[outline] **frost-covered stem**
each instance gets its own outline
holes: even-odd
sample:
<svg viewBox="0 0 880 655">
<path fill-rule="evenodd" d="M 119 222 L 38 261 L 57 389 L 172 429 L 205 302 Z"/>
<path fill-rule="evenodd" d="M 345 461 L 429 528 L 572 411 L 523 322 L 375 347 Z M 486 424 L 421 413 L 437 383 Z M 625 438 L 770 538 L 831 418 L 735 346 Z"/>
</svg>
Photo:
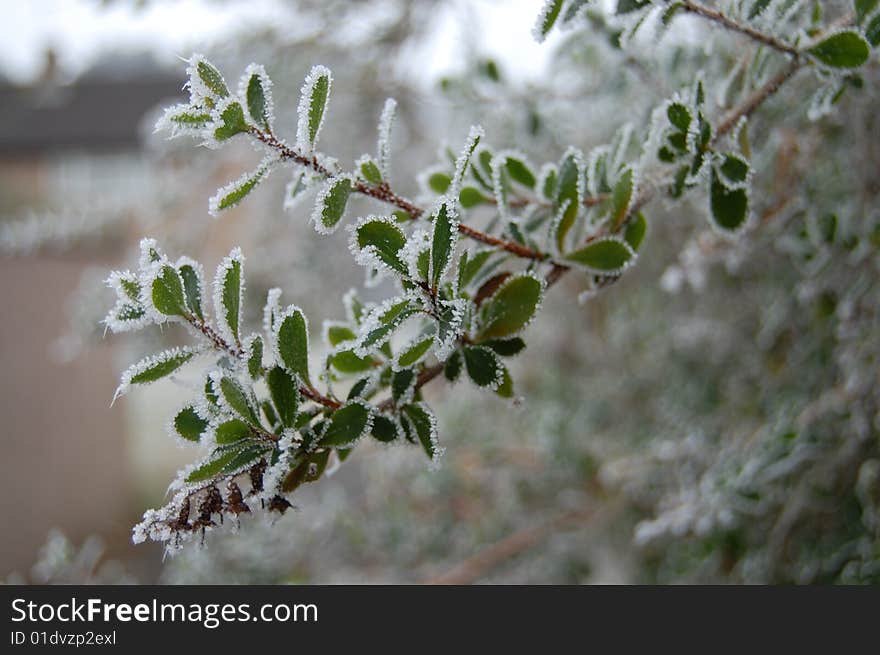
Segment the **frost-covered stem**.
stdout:
<svg viewBox="0 0 880 655">
<path fill-rule="evenodd" d="M 223 337 L 206 322 L 191 315 L 187 317 L 187 322 L 212 342 L 215 348 L 224 352 L 237 359 L 245 359 L 246 353 L 238 346 L 234 346 L 226 341 Z M 301 385 L 299 390 L 304 396 L 317 403 L 332 409 L 338 409 L 341 405 L 339 402 L 322 394 L 312 387 L 305 385 Z M 277 441 L 277 436 L 267 433 L 265 435 Z"/>
<path fill-rule="evenodd" d="M 790 56 L 798 57 L 800 53 L 798 49 L 784 42 L 777 38 L 760 31 L 750 26 L 740 23 L 721 12 L 690 0 L 680 0 L 682 10 L 701 17 L 717 24 L 728 30 L 742 34 L 757 42 Z"/>
<path fill-rule="evenodd" d="M 397 207 L 406 212 L 415 220 L 425 216 L 425 210 L 394 192 L 386 182 L 376 185 L 370 185 L 361 180 L 356 180 L 352 187 L 353 191 Z M 515 242 L 497 238 L 461 223 L 458 228 L 460 233 L 470 238 L 506 251 L 519 257 L 536 261 L 544 261 L 549 256 L 538 251 Z M 313 170 L 326 177 L 331 177 L 331 172 L 319 162 L 315 156 L 306 156 L 293 149 L 272 135 L 252 127 L 249 131 L 253 136 L 266 145 L 278 151 L 282 158 L 296 162 Z"/>
<path fill-rule="evenodd" d="M 242 358 L 244 353 L 239 346 L 234 346 L 230 344 L 208 324 L 205 321 L 191 315 L 186 318 L 193 327 L 210 340 L 216 349 L 226 352 L 235 358 Z"/>
</svg>

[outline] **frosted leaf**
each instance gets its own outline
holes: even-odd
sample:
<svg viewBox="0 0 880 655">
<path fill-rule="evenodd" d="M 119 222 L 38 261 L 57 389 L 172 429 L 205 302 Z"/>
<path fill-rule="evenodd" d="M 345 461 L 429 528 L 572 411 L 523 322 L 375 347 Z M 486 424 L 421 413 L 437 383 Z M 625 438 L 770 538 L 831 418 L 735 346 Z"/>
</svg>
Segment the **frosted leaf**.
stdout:
<svg viewBox="0 0 880 655">
<path fill-rule="evenodd" d="M 175 267 L 178 271 L 183 282 L 185 299 L 186 304 L 191 313 L 203 320 L 204 318 L 203 304 L 205 284 L 204 279 L 204 269 L 200 263 L 186 256 L 181 256 L 175 263 Z"/>
<path fill-rule="evenodd" d="M 274 108 L 271 90 L 272 82 L 262 65 L 251 63 L 246 69 L 240 80 L 238 90 L 238 97 L 245 99 L 245 105 L 249 122 L 262 130 L 271 131 L 271 127 L 274 123 Z"/>
<path fill-rule="evenodd" d="M 267 178 L 274 166 L 279 161 L 277 155 L 270 155 L 259 164 L 255 170 L 245 173 L 237 179 L 221 187 L 209 200 L 209 214 L 214 217 L 218 216 L 220 211 L 231 208 L 241 202 L 259 184 Z"/>
<path fill-rule="evenodd" d="M 267 501 L 281 492 L 281 486 L 287 474 L 290 470 L 292 462 L 293 452 L 301 444 L 302 438 L 298 433 L 291 429 L 286 429 L 281 435 L 276 447 L 278 454 L 277 461 L 266 469 L 263 476 L 263 490 L 257 495 L 257 499 Z"/>
<path fill-rule="evenodd" d="M 343 296 L 343 304 L 345 311 L 346 320 L 352 324 L 359 325 L 365 312 L 372 308 L 364 304 L 359 298 L 357 293 L 357 289 L 351 287 Z"/>
<path fill-rule="evenodd" d="M 154 322 L 160 324 L 171 321 L 176 322 L 182 321 L 188 310 L 185 305 L 184 285 L 177 269 L 162 255 L 160 259 L 148 263 L 139 276 L 140 292 L 139 301 L 149 319 Z"/>
<path fill-rule="evenodd" d="M 555 199 L 556 182 L 558 174 L 558 169 L 555 164 L 548 162 L 541 167 L 536 185 L 537 190 L 545 200 L 551 200 Z"/>
<path fill-rule="evenodd" d="M 410 277 L 414 280 L 428 280 L 429 258 L 431 246 L 431 232 L 424 228 L 418 226 L 410 235 L 405 245 L 398 253 L 401 260 L 405 263 Z"/>
<path fill-rule="evenodd" d="M 358 398 L 350 401 L 335 411 L 325 424 L 320 436 L 319 445 L 336 448 L 343 447 L 347 449 L 352 448 L 361 440 L 370 434 L 373 423 L 373 413 L 370 405 Z"/>
<path fill-rule="evenodd" d="M 532 322 L 539 312 L 545 290 L 545 279 L 527 270 L 507 277 L 494 293 L 482 303 L 480 313 L 480 329 L 479 340 L 489 339 L 510 338 L 521 334 Z"/>
<path fill-rule="evenodd" d="M 558 18 L 566 0 L 546 0 L 539 13 L 532 31 L 532 36 L 538 43 L 542 43 L 548 34 L 552 29 Z"/>
<path fill-rule="evenodd" d="M 246 121 L 245 110 L 240 101 L 233 97 L 227 97 L 217 104 L 212 113 L 212 122 L 209 129 L 204 132 L 205 140 L 202 144 L 213 149 L 217 148 L 224 142 L 240 134 L 247 132 L 249 126 Z"/>
<path fill-rule="evenodd" d="M 166 261 L 167 263 L 167 258 L 163 251 L 158 247 L 156 239 L 152 238 L 142 238 L 139 243 L 139 269 L 142 271 L 148 270 L 154 263 Z"/>
<path fill-rule="evenodd" d="M 188 78 L 186 86 L 190 93 L 192 105 L 204 106 L 206 99 L 218 99 L 230 95 L 227 86 L 220 73 L 202 54 L 194 53 L 189 59 L 186 71 Z"/>
<path fill-rule="evenodd" d="M 241 310 L 245 285 L 244 271 L 243 267 L 244 257 L 240 248 L 236 247 L 222 260 L 218 266 L 213 285 L 215 315 L 220 334 L 229 344 L 237 344 L 239 340 Z"/>
<path fill-rule="evenodd" d="M 369 154 L 363 154 L 355 163 L 355 172 L 358 178 L 370 184 L 375 185 L 381 184 L 383 178 L 381 170 L 377 162 Z"/>
<path fill-rule="evenodd" d="M 430 466 L 431 470 L 436 470 L 445 451 L 439 442 L 439 432 L 436 417 L 431 409 L 423 401 L 407 405 L 403 408 L 402 419 L 408 422 L 410 427 L 415 433 L 424 450 L 431 460 Z"/>
<path fill-rule="evenodd" d="M 309 357 L 309 337 L 308 320 L 304 312 L 295 305 L 289 305 L 284 311 L 275 317 L 272 333 L 272 348 L 277 362 L 291 372 L 299 376 L 306 384 L 310 384 L 308 361 Z"/>
<path fill-rule="evenodd" d="M 406 344 L 401 347 L 392 362 L 392 370 L 396 372 L 408 368 L 413 367 L 421 363 L 428 355 L 435 340 L 434 334 L 431 333 L 427 334 L 422 334 L 412 339 Z"/>
<path fill-rule="evenodd" d="M 273 332 L 276 317 L 281 313 L 280 298 L 283 291 L 279 288 L 275 287 L 268 290 L 267 295 L 267 299 L 263 313 L 263 329 L 268 338 Z M 272 351 L 273 347 L 269 346 L 269 350 Z"/>
<path fill-rule="evenodd" d="M 346 175 L 328 179 L 323 185 L 316 196 L 314 209 L 311 216 L 311 220 L 317 232 L 324 235 L 332 234 L 338 227 L 343 217 L 353 185 L 352 179 Z"/>
<path fill-rule="evenodd" d="M 296 144 L 297 149 L 305 154 L 312 151 L 317 140 L 324 120 L 332 82 L 332 78 L 330 70 L 320 64 L 312 68 L 301 89 L 301 96 L 297 112 L 298 116 Z"/>
<path fill-rule="evenodd" d="M 166 130 L 170 132 L 169 138 L 174 138 L 183 135 L 191 135 L 196 136 L 203 135 L 205 130 L 211 123 L 213 119 L 212 112 L 206 109 L 186 104 L 177 104 L 165 109 L 162 116 L 157 120 L 154 130 L 158 132 Z"/>
<path fill-rule="evenodd" d="M 435 289 L 450 269 L 456 244 L 459 236 L 459 219 L 455 207 L 454 199 L 447 197 L 441 199 L 436 208 L 432 213 L 433 227 L 429 273 L 429 281 Z"/>
<path fill-rule="evenodd" d="M 138 277 L 130 271 L 113 271 L 106 281 L 107 286 L 116 291 L 117 301 L 103 321 L 104 325 L 115 333 L 139 329 L 150 323 L 150 319 L 140 300 L 141 285 Z"/>
<path fill-rule="evenodd" d="M 148 384 L 168 376 L 193 358 L 200 350 L 188 347 L 176 347 L 144 358 L 130 367 L 122 374 L 121 381 L 114 394 L 113 401 L 128 392 L 132 384 Z"/>
<path fill-rule="evenodd" d="M 472 156 L 481 139 L 486 135 L 483 128 L 479 126 L 472 126 L 470 130 L 464 147 L 456 160 L 449 195 L 453 200 L 457 199 L 458 195 Z"/>
<path fill-rule="evenodd" d="M 390 179 L 390 144 L 391 132 L 396 114 L 397 102 L 392 98 L 388 98 L 385 102 L 378 125 L 377 157 L 380 170 L 383 178 L 387 180 Z"/>
<path fill-rule="evenodd" d="M 401 255 L 401 249 L 405 246 L 407 241 L 406 237 L 392 217 L 369 215 L 358 220 L 355 224 L 348 227 L 350 233 L 349 248 L 357 263 L 363 266 L 374 269 L 394 275 L 408 275 L 408 269 Z"/>
<path fill-rule="evenodd" d="M 464 319 L 468 301 L 462 298 L 457 298 L 450 300 L 440 300 L 441 314 L 438 322 L 434 352 L 439 361 L 445 361 L 458 344 L 458 340 L 464 331 Z"/>
<path fill-rule="evenodd" d="M 359 327 L 357 342 L 353 350 L 358 357 L 365 357 L 372 354 L 388 342 L 395 331 L 417 311 L 418 299 L 411 295 L 406 295 L 388 299 L 372 309 L 365 315 Z"/>
<path fill-rule="evenodd" d="M 610 236 L 597 239 L 565 255 L 564 260 L 581 268 L 592 274 L 619 276 L 636 262 L 637 254 L 624 239 L 614 236 Z"/>
</svg>

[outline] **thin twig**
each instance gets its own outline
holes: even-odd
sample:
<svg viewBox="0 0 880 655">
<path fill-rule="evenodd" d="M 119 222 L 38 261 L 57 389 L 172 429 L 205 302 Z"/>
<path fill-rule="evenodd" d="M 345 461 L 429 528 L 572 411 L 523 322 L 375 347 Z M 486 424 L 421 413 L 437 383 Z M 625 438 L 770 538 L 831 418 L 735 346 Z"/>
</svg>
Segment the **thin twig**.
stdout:
<svg viewBox="0 0 880 655">
<path fill-rule="evenodd" d="M 744 35 L 757 42 L 790 56 L 797 57 L 801 54 L 798 49 L 773 36 L 760 31 L 748 25 L 740 23 L 721 12 L 690 0 L 680 0 L 680 8 L 685 11 L 699 16 L 719 25 L 728 30 Z"/>
</svg>

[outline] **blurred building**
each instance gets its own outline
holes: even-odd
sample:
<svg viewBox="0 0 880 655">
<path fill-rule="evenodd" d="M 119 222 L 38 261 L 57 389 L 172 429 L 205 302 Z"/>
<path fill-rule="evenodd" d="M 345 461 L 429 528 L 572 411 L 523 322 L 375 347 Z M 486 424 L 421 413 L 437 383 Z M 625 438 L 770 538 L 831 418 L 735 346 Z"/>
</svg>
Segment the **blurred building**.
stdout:
<svg viewBox="0 0 880 655">
<path fill-rule="evenodd" d="M 0 339 L 3 374 L 0 378 L 0 410 L 4 456 L 0 460 L 0 473 L 7 491 L 0 495 L 0 513 L 9 518 L 0 547 L 0 580 L 13 570 L 26 572 L 51 527 L 60 527 L 76 541 L 95 531 L 109 538 L 111 549 L 126 542 L 138 500 L 119 496 L 126 488 L 127 464 L 122 413 L 107 411 L 119 375 L 108 345 L 66 362 L 54 355 L 53 346 L 68 326 L 67 297 L 75 290 L 84 271 L 91 266 L 111 266 L 114 244 L 105 241 L 102 246 L 73 244 L 62 249 L 0 250 L 0 296 L 4 308 Z M 0 80 L 0 221 L 19 220 L 31 211 L 52 210 L 61 218 L 68 204 L 60 188 L 76 190 L 78 178 L 93 186 L 124 189 L 137 184 L 143 116 L 163 100 L 182 95 L 183 78 L 158 67 L 149 56 L 106 57 L 101 65 L 68 84 L 58 79 L 54 55 L 48 51 L 44 73 L 29 86 L 14 86 Z"/>
</svg>

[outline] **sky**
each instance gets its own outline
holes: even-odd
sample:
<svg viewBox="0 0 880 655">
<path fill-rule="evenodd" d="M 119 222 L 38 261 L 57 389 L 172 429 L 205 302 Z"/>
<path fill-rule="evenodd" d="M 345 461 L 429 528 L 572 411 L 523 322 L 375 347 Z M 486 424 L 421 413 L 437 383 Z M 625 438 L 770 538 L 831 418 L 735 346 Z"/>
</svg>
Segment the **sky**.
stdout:
<svg viewBox="0 0 880 655">
<path fill-rule="evenodd" d="M 290 10 L 283 0 L 249 0 L 239 3 L 222 3 L 222 11 L 217 11 L 218 3 L 210 0 L 151 0 L 139 9 L 137 0 L 116 0 L 108 4 L 95 0 L 8 0 L 4 3 L 4 19 L 0 24 L 0 73 L 17 82 L 25 82 L 39 74 L 43 66 L 45 49 L 50 46 L 58 53 L 60 69 L 71 77 L 86 69 L 109 47 L 131 52 L 149 50 L 161 61 L 169 63 L 179 56 L 187 56 L 195 49 L 205 48 L 213 40 L 252 21 L 263 23 Z M 464 14 L 480 23 L 483 52 L 499 60 L 505 69 L 523 78 L 539 75 L 547 60 L 548 46 L 535 43 L 529 34 L 543 0 L 450 0 L 448 10 L 438 13 L 434 35 L 424 43 L 421 61 L 429 63 L 428 75 L 435 78 L 455 67 L 460 44 L 458 21 Z"/>
</svg>

